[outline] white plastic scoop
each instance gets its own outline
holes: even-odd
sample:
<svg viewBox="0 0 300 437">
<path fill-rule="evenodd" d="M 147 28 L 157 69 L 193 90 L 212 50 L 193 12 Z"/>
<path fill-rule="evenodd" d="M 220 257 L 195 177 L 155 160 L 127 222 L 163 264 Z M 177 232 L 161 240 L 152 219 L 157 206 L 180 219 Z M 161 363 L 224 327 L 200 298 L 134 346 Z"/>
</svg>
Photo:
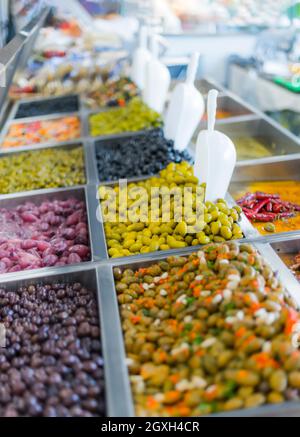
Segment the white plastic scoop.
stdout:
<svg viewBox="0 0 300 437">
<path fill-rule="evenodd" d="M 166 116 L 164 133 L 166 138 L 174 141 L 174 147 L 179 150 L 184 150 L 188 145 L 196 129 L 200 122 L 205 110 L 205 102 L 200 92 L 195 88 L 194 83 L 196 77 L 199 61 L 199 53 L 194 53 L 191 58 L 188 68 L 186 82 L 177 85 L 172 93 Z"/>
<path fill-rule="evenodd" d="M 214 130 L 216 117 L 217 101 L 218 91 L 212 89 L 208 95 L 207 111 L 208 121 L 208 129 L 200 132 L 197 141 L 195 158 L 194 173 L 201 183 L 206 183 L 206 189 L 205 200 L 214 202 L 219 198 L 224 198 L 228 189 L 236 162 L 236 150 L 234 144 L 227 136 L 220 132 Z"/>
<path fill-rule="evenodd" d="M 159 113 L 162 113 L 166 102 L 171 81 L 170 73 L 167 67 L 158 59 L 159 51 L 159 45 L 164 39 L 154 33 L 151 37 L 151 56 L 149 61 L 147 62 L 146 67 L 145 86 L 143 92 L 143 99 L 148 106 Z"/>
<path fill-rule="evenodd" d="M 148 32 L 146 26 L 141 26 L 139 34 L 139 45 L 133 54 L 133 59 L 131 68 L 131 72 L 130 76 L 134 83 L 138 86 L 140 90 L 144 90 L 145 84 L 146 66 L 151 56 L 150 52 L 148 49 Z"/>
</svg>

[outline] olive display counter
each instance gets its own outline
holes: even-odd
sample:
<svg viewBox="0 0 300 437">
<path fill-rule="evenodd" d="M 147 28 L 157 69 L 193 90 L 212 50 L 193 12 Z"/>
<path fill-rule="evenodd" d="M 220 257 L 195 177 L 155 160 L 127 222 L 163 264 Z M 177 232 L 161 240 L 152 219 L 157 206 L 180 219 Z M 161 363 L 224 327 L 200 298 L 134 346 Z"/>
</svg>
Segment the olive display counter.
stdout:
<svg viewBox="0 0 300 437">
<path fill-rule="evenodd" d="M 239 157 L 227 198 L 212 203 L 204 201 L 204 190 L 193 173 L 194 143 L 181 153 L 163 135 L 163 118 L 145 105 L 134 89 L 122 78 L 109 101 L 98 96 L 99 108 L 88 104 L 84 96 L 77 94 L 20 99 L 14 103 L 1 131 L 0 143 L 0 321 L 6 328 L 6 348 L 0 349 L 0 366 L 2 382 L 0 389 L 0 416 L 164 416 L 242 415 L 265 416 L 300 414 L 300 355 L 294 330 L 300 320 L 300 284 L 298 280 L 300 230 L 299 219 L 300 207 L 294 194 L 299 182 L 300 142 L 296 137 L 220 86 L 216 128 L 230 137 L 236 145 Z M 131 217 L 122 221 L 123 203 L 113 216 L 113 203 L 107 202 L 106 193 L 113 193 L 115 203 L 122 196 L 119 179 L 128 179 L 128 190 L 150 194 L 153 188 L 162 190 L 153 217 L 149 217 L 150 197 L 143 201 L 143 220 L 136 220 L 133 196 L 124 198 Z M 190 199 L 184 204 L 169 200 L 175 207 L 168 220 L 162 219 L 171 189 L 181 194 L 189 188 Z M 197 88 L 207 91 L 214 83 L 205 78 L 197 82 Z M 267 191 L 281 182 L 284 188 L 279 194 Z M 268 217 L 261 230 L 257 220 Z"/>
</svg>

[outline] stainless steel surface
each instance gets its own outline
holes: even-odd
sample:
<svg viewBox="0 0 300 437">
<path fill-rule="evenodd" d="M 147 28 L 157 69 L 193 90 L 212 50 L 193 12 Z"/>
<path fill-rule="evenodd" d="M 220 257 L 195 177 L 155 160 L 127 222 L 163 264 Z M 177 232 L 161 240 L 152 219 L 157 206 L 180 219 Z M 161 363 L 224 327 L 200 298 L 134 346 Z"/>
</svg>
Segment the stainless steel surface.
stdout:
<svg viewBox="0 0 300 437">
<path fill-rule="evenodd" d="M 0 58 L 1 62 L 0 69 L 0 108 L 2 108 L 4 104 L 8 94 L 10 85 L 11 85 L 22 51 L 24 47 L 24 42 L 25 38 L 21 35 L 16 35 L 13 40 L 10 41 L 9 44 L 0 50 Z"/>
<path fill-rule="evenodd" d="M 108 260 L 108 255 L 106 241 L 104 230 L 103 222 L 101 220 L 101 216 L 102 218 L 100 203 L 99 204 L 98 187 L 95 185 L 87 185 L 87 202 L 89 210 L 89 214 L 90 226 L 92 236 L 91 240 L 91 244 L 93 256 L 94 260 Z"/>
<path fill-rule="evenodd" d="M 300 180 L 300 150 L 299 148 L 299 153 L 286 156 L 281 159 L 272 160 L 268 159 L 251 161 L 246 164 L 248 165 L 237 166 L 234 171 L 231 186 L 229 190 L 231 193 L 233 187 L 243 183 L 259 181 L 294 180 Z"/>
<path fill-rule="evenodd" d="M 84 139 L 85 155 L 85 162 L 87 178 L 89 184 L 98 184 L 98 175 L 96 162 L 95 158 L 95 154 L 94 145 L 92 141 L 88 139 Z"/>
<path fill-rule="evenodd" d="M 106 377 L 106 389 L 107 405 L 110 417 L 130 417 L 134 416 L 134 410 L 132 397 L 128 375 L 128 370 L 126 364 L 126 357 L 120 318 L 117 297 L 114 288 L 114 282 L 111 265 L 101 265 L 98 269 L 98 276 L 100 296 L 100 300 L 102 339 L 106 369 L 105 373 Z"/>
<path fill-rule="evenodd" d="M 207 97 L 208 93 L 211 89 L 215 89 L 219 91 L 219 96 L 223 95 L 223 88 L 220 84 L 215 82 L 212 78 L 207 78 L 205 77 L 201 79 L 197 79 L 194 84 L 197 90 L 201 93 L 203 97 Z M 171 81 L 170 89 L 171 93 L 177 85 L 183 82 L 180 80 L 175 79 Z"/>
<path fill-rule="evenodd" d="M 286 266 L 288 268 L 295 264 L 295 259 L 294 261 L 295 256 L 300 254 L 300 232 L 298 235 L 290 238 L 274 240 L 274 241 L 271 245 L 276 254 L 280 257 L 282 261 Z M 295 280 L 299 283 L 299 282 L 295 276 Z"/>
<path fill-rule="evenodd" d="M 211 418 L 218 417 L 271 417 L 300 417 L 300 402 L 285 402 L 281 404 L 273 405 L 264 405 L 266 406 L 256 408 L 232 411 L 229 413 L 224 413 L 214 414 L 210 416 Z"/>
<path fill-rule="evenodd" d="M 25 58 L 27 61 L 27 53 L 35 39 L 41 26 L 42 26 L 48 15 L 50 10 L 49 8 L 44 8 L 39 15 L 32 20 L 22 31 L 17 34 L 13 40 L 2 49 L 0 51 L 1 66 L 0 71 L 0 80 L 4 78 L 5 80 L 5 86 L 0 87 L 0 107 L 1 109 L 6 98 L 15 73 Z"/>
<path fill-rule="evenodd" d="M 219 124 L 227 123 L 229 119 L 232 121 L 236 118 L 239 119 L 245 116 L 256 116 L 255 111 L 246 103 L 236 98 L 230 97 L 226 95 L 220 95 L 217 100 L 217 110 L 225 111 L 231 114 L 227 117 L 222 119 L 222 118 L 216 119 L 216 123 Z M 204 121 L 203 124 L 207 123 Z"/>
<path fill-rule="evenodd" d="M 198 91 L 205 97 L 209 94 L 208 93 L 211 89 L 215 89 L 219 91 L 219 95 L 220 97 L 223 93 L 223 87 L 213 79 L 212 78 L 204 77 L 204 78 L 196 80 L 195 82 L 195 86 Z"/>
<path fill-rule="evenodd" d="M 272 248 L 274 249 L 276 253 L 281 254 L 296 254 L 300 253 L 300 233 L 299 235 L 292 237 L 294 238 L 279 239 L 271 244 Z"/>
<path fill-rule="evenodd" d="M 6 99 L 3 104 L 4 105 L 0 106 L 0 133 L 7 120 L 9 118 L 11 110 L 12 110 L 12 105 L 10 101 Z"/>
<path fill-rule="evenodd" d="M 107 304 L 117 319 L 115 326 L 118 342 L 120 334 L 123 337 L 120 321 L 119 307 L 114 283 L 113 272 L 114 267 L 118 267 L 124 270 L 129 268 L 134 270 L 154 264 L 157 260 L 165 260 L 167 257 L 166 253 L 161 252 L 152 255 L 151 259 L 143 256 L 139 259 L 133 259 L 113 260 L 106 265 L 100 266 L 99 271 L 99 283 L 100 291 L 104 289 L 107 297 Z M 256 244 L 255 246 L 262 256 L 266 259 L 273 269 L 279 273 L 279 277 L 289 293 L 296 301 L 300 305 L 300 285 L 295 279 L 291 273 L 274 251 L 269 245 Z M 221 416 L 225 416 L 229 417 L 233 415 L 238 416 L 248 415 L 249 416 L 263 416 L 263 417 L 294 414 L 299 416 L 300 412 L 300 403 L 294 403 L 290 402 L 274 406 L 265 406 L 249 410 L 239 410 L 232 412 L 218 414 Z M 128 370 L 124 371 L 123 362 L 122 364 L 121 371 L 123 375 L 123 385 L 125 388 L 126 401 L 129 405 L 126 417 L 132 417 L 134 410 L 132 395 L 127 393 L 130 386 L 129 375 Z M 185 256 L 198 250 L 192 246 L 188 251 L 175 250 L 173 255 L 181 255 Z M 112 393 L 112 397 L 109 401 L 113 404 L 118 402 L 117 393 Z M 124 341 L 123 339 L 121 347 L 124 361 L 126 355 L 124 351 Z"/>
<path fill-rule="evenodd" d="M 259 162 L 274 162 L 282 160 L 284 155 L 295 154 L 300 153 L 300 142 L 295 140 L 293 136 L 286 130 L 277 128 L 266 119 L 257 119 L 255 120 L 241 120 L 238 122 L 230 122 L 222 124 L 218 124 L 217 129 L 231 138 L 234 144 L 236 138 L 241 137 L 259 137 L 263 142 L 267 149 L 271 152 L 273 156 L 251 160 L 238 161 L 237 166 L 243 165 L 256 164 Z"/>
<path fill-rule="evenodd" d="M 44 7 L 39 14 L 30 21 L 19 33 L 25 38 L 24 47 L 18 64 L 18 68 L 20 69 L 24 68 L 32 51 L 34 45 L 39 34 L 39 29 L 43 26 L 49 15 L 50 11 L 50 7 Z"/>
</svg>

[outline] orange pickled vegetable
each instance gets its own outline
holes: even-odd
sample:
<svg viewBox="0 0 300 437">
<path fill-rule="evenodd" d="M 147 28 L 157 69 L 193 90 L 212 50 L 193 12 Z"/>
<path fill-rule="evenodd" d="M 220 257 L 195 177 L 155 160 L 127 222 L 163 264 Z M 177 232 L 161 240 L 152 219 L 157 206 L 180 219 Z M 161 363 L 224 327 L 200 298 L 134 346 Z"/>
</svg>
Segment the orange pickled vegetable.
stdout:
<svg viewBox="0 0 300 437">
<path fill-rule="evenodd" d="M 5 138 L 2 144 L 2 148 L 7 149 L 30 146 L 43 143 L 62 142 L 78 138 L 81 136 L 81 127 L 79 118 L 75 116 L 70 116 L 61 118 L 31 122 L 17 123 L 11 125 Z"/>
</svg>

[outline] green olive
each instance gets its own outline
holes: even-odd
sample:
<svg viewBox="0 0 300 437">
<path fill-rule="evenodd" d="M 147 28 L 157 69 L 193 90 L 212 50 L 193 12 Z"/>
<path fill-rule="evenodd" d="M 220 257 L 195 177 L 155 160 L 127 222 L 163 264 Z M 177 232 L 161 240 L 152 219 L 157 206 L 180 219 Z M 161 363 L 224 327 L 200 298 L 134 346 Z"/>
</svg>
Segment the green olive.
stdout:
<svg viewBox="0 0 300 437">
<path fill-rule="evenodd" d="M 265 231 L 272 233 L 274 233 L 276 230 L 276 228 L 274 224 L 272 223 L 267 223 L 264 227 Z"/>
</svg>

